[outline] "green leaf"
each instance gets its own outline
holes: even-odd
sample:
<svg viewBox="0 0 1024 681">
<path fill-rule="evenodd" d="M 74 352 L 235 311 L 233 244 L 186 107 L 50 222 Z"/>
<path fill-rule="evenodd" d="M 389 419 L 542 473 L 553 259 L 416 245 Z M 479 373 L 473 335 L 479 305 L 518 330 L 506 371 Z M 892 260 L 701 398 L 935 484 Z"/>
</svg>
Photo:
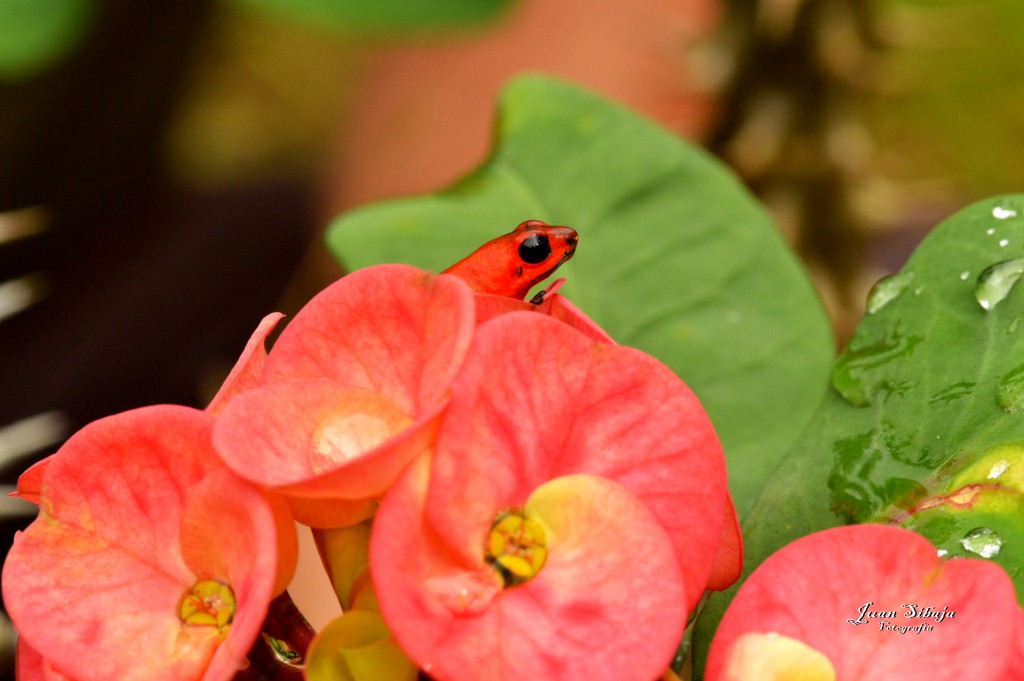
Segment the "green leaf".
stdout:
<svg viewBox="0 0 1024 681">
<path fill-rule="evenodd" d="M 1002 542 L 1002 550 L 989 556 L 1008 570 L 1021 595 L 1024 591 L 1020 567 L 1024 519 L 1020 513 L 1024 479 L 1024 420 L 1018 410 L 1024 403 L 1024 324 L 1024 285 L 1017 285 L 1021 270 L 1014 261 L 1024 256 L 1024 196 L 1007 196 L 978 202 L 942 223 L 921 243 L 898 276 L 881 281 L 868 303 L 869 311 L 832 369 L 832 387 L 808 427 L 767 485 L 744 524 L 746 556 L 744 578 L 771 553 L 798 537 L 833 526 L 859 522 L 894 522 L 917 530 L 950 555 L 983 556 L 986 534 L 969 536 L 975 530 L 988 530 Z M 737 584 L 730 591 L 712 596 L 698 622 L 695 645 L 704 650 Z"/>
<path fill-rule="evenodd" d="M 574 259 L 559 271 L 570 279 L 563 292 L 619 342 L 643 349 L 667 364 L 686 381 L 702 401 L 724 443 L 734 497 L 741 514 L 810 416 L 825 387 L 832 346 L 828 324 L 810 284 L 766 214 L 727 170 L 709 155 L 634 114 L 584 91 L 545 78 L 529 77 L 508 84 L 501 97 L 496 146 L 490 159 L 476 172 L 443 193 L 373 205 L 342 217 L 329 231 L 329 246 L 351 269 L 384 262 L 407 262 L 436 272 L 462 258 L 478 246 L 529 218 L 577 228 L 581 241 Z"/>
<path fill-rule="evenodd" d="M 264 10 L 302 20 L 330 29 L 377 32 L 422 29 L 433 29 L 473 23 L 493 18 L 509 6 L 511 0 L 231 0 L 237 4 Z"/>
<path fill-rule="evenodd" d="M 95 0 L 0 0 L 0 79 L 11 80 L 31 77 L 52 66 L 75 47 L 92 26 L 97 4 Z"/>
</svg>

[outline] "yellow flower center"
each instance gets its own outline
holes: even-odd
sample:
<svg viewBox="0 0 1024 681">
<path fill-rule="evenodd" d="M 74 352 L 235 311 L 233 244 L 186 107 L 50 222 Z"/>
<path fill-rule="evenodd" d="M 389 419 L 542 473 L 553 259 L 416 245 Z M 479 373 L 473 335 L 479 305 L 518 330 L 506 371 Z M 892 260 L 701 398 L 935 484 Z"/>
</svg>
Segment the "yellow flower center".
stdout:
<svg viewBox="0 0 1024 681">
<path fill-rule="evenodd" d="M 486 559 L 500 574 L 506 587 L 515 586 L 527 581 L 536 575 L 544 564 L 547 556 L 546 537 L 542 526 L 519 511 L 508 511 L 500 513 L 493 524 L 487 539 Z"/>
<path fill-rule="evenodd" d="M 230 586 L 215 580 L 201 580 L 194 585 L 191 590 L 187 591 L 182 600 L 179 614 L 182 621 L 187 624 L 198 625 L 215 626 L 222 631 L 230 625 L 236 608 L 235 596 Z"/>
</svg>

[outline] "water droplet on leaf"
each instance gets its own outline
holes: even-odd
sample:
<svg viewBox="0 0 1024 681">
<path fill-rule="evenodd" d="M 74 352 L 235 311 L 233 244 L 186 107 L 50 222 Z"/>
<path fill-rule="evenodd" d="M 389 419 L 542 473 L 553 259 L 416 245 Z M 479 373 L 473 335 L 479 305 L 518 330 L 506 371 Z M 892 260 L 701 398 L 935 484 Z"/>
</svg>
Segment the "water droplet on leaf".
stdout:
<svg viewBox="0 0 1024 681">
<path fill-rule="evenodd" d="M 905 509 L 914 508 L 928 493 L 914 478 L 921 476 L 921 468 L 931 467 L 933 460 L 928 449 L 916 446 L 890 423 L 883 421 L 878 428 L 835 441 L 832 446 L 833 466 L 828 478 L 828 486 L 832 494 L 831 509 L 840 516 L 860 521 L 876 516 L 883 509 L 894 506 Z"/>
<path fill-rule="evenodd" d="M 949 386 L 932 395 L 929 401 L 930 405 L 939 403 L 946 404 L 971 395 L 975 385 L 973 382 L 963 381 Z"/>
<path fill-rule="evenodd" d="M 988 528 L 980 527 L 970 531 L 962 538 L 960 542 L 964 549 L 985 558 L 991 558 L 999 554 L 1003 543 L 1002 538 L 994 531 Z"/>
<path fill-rule="evenodd" d="M 987 476 L 987 479 L 997 479 L 1004 474 L 1010 465 L 1009 461 L 1005 459 L 1002 459 L 993 464 Z"/>
<path fill-rule="evenodd" d="M 897 298 L 907 289 L 914 277 L 914 272 L 903 272 L 884 277 L 874 284 L 868 296 L 866 307 L 868 313 L 873 314 L 880 310 L 891 301 Z"/>
<path fill-rule="evenodd" d="M 997 219 L 1004 220 L 1012 217 L 1016 217 L 1018 213 L 1016 210 L 1001 205 L 993 208 L 992 211 L 992 215 Z"/>
<path fill-rule="evenodd" d="M 971 272 L 967 271 L 963 271 L 960 275 L 960 279 L 964 281 L 966 281 L 969 277 Z"/>
<path fill-rule="evenodd" d="M 979 275 L 975 289 L 975 295 L 982 308 L 986 310 L 991 310 L 1000 302 L 1008 296 L 1013 287 L 1024 273 L 1024 259 L 1016 259 L 998 263 L 989 267 Z"/>
<path fill-rule="evenodd" d="M 879 393 L 885 392 L 889 394 L 901 395 L 912 385 L 908 382 L 897 380 L 890 366 L 897 359 L 908 357 L 922 340 L 921 336 L 905 335 L 897 328 L 877 342 L 857 347 L 850 346 L 840 356 L 833 366 L 831 381 L 833 388 L 851 404 L 860 407 L 868 406 Z"/>
<path fill-rule="evenodd" d="M 1000 247 L 1004 247 L 1008 246 L 1009 242 L 1008 239 L 1003 239 L 999 241 L 999 245 Z"/>
<path fill-rule="evenodd" d="M 1006 411 L 1012 413 L 1017 411 L 1024 407 L 1024 364 L 1015 368 L 1000 378 L 997 389 L 997 403 Z"/>
</svg>

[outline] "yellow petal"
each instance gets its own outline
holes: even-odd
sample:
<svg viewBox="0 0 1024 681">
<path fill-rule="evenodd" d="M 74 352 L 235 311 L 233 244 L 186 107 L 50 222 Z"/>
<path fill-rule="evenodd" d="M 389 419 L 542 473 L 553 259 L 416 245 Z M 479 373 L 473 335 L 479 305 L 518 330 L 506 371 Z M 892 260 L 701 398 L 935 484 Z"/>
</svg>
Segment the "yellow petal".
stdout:
<svg viewBox="0 0 1024 681">
<path fill-rule="evenodd" d="M 726 665 L 724 681 L 835 681 L 836 675 L 834 667 L 825 655 L 801 641 L 774 633 L 748 633 L 739 637 L 732 645 Z"/>
</svg>

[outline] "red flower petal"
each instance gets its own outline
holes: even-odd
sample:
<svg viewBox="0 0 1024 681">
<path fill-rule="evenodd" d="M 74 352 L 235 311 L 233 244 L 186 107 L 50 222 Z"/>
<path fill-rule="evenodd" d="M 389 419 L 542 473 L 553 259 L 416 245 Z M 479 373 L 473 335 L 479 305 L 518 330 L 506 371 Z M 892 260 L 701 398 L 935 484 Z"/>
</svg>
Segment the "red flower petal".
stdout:
<svg viewBox="0 0 1024 681">
<path fill-rule="evenodd" d="M 801 641 L 830 658 L 839 679 L 950 681 L 969 678 L 973 681 L 1024 679 L 1024 670 L 1011 665 L 1021 646 L 1021 613 L 1011 581 L 999 566 L 979 559 L 941 560 L 928 540 L 907 530 L 877 524 L 835 528 L 803 537 L 779 550 L 758 567 L 742 586 L 722 620 L 711 647 L 705 677 L 711 681 L 722 679 L 735 641 L 746 632 L 772 632 Z M 904 604 L 913 604 L 919 610 L 955 611 L 953 619 L 905 618 L 908 609 Z M 902 633 L 882 628 L 885 621 L 900 626 L 928 625 L 933 629 Z M 895 616 L 858 618 L 859 609 L 867 603 L 869 613 L 893 612 Z M 850 620 L 865 619 L 865 624 L 853 625 Z"/>
<path fill-rule="evenodd" d="M 214 431 L 214 443 L 223 460 L 240 475 L 248 479 L 279 490 L 291 497 L 310 499 L 363 499 L 382 494 L 413 457 L 428 447 L 433 438 L 440 407 L 425 411 L 416 422 L 385 395 L 367 390 L 347 388 L 331 380 L 322 379 L 281 382 L 251 390 L 234 398 L 221 413 Z"/>
<path fill-rule="evenodd" d="M 647 507 L 617 482 L 593 476 L 568 476 L 540 485 L 527 501 L 525 513 L 543 525 L 547 538 L 548 558 L 537 574 L 524 584 L 503 589 L 499 574 L 484 561 L 484 543 L 494 515 L 474 516 L 475 529 L 467 538 L 451 533 L 452 528 L 432 524 L 423 507 L 428 502 L 429 462 L 425 457 L 411 468 L 386 498 L 374 523 L 371 545 L 371 565 L 381 610 L 405 652 L 427 672 L 446 679 L 520 678 L 616 680 L 650 680 L 667 666 L 685 627 L 684 587 L 670 538 Z M 449 501 L 458 508 L 458 497 Z"/>
<path fill-rule="evenodd" d="M 451 380 L 461 364 L 473 331 L 473 297 L 465 283 L 453 276 L 437 276 L 403 265 L 384 265 L 354 272 L 324 290 L 299 312 L 275 344 L 263 371 L 263 386 L 234 397 L 222 411 L 215 430 L 215 444 L 223 459 L 240 475 L 285 493 L 303 513 L 302 520 L 325 527 L 335 516 L 315 500 L 336 498 L 365 500 L 382 494 L 411 459 L 432 443 L 437 420 L 447 401 Z"/>
<path fill-rule="evenodd" d="M 265 340 L 284 316 L 280 313 L 272 313 L 264 317 L 248 341 L 242 353 L 221 387 L 208 406 L 206 411 L 215 414 L 219 412 L 230 398 L 246 390 L 256 387 L 259 383 L 266 360 Z"/>
<path fill-rule="evenodd" d="M 18 638 L 16 652 L 16 681 L 70 681 L 68 677 L 55 671 L 49 663 L 37 651 L 27 644 L 23 637 Z"/>
<path fill-rule="evenodd" d="M 280 336 L 268 358 L 263 377 L 264 384 L 304 378 L 328 378 L 345 387 L 366 389 L 385 395 L 406 413 L 417 414 L 443 403 L 473 334 L 474 318 L 472 294 L 463 281 L 453 276 L 432 274 L 404 265 L 381 265 L 352 272 L 314 297 L 296 316 Z"/>
<path fill-rule="evenodd" d="M 32 465 L 19 476 L 17 483 L 17 491 L 9 495 L 28 501 L 37 505 L 40 503 L 40 497 L 45 473 L 48 466 L 54 455 L 50 455 Z"/>
<path fill-rule="evenodd" d="M 373 517 L 378 506 L 377 498 L 363 499 L 343 499 L 337 498 L 323 499 L 288 496 L 286 500 L 296 521 L 315 529 L 327 529 L 348 527 Z"/>
<path fill-rule="evenodd" d="M 615 341 L 598 325 L 572 304 L 569 299 L 560 294 L 549 294 L 538 307 L 539 311 L 552 317 L 583 333 L 594 340 L 611 343 Z"/>
<path fill-rule="evenodd" d="M 723 454 L 717 437 L 700 404 L 683 382 L 657 360 L 635 349 L 593 341 L 554 319 L 533 313 L 509 313 L 481 326 L 463 371 L 452 387 L 453 398 L 436 443 L 435 465 L 427 508 L 431 526 L 443 527 L 455 537 L 473 537 L 481 518 L 491 518 L 501 508 L 521 506 L 532 491 L 548 480 L 578 472 L 615 479 L 648 506 L 669 533 L 685 576 L 688 608 L 694 606 L 707 585 L 722 533 L 727 495 Z M 475 556 L 478 546 L 470 541 L 467 554 Z"/>
<path fill-rule="evenodd" d="M 218 648 L 205 674 L 210 679 L 231 678 L 245 659 L 260 630 L 266 614 L 266 607 L 247 607 L 251 604 L 269 603 L 273 597 L 283 591 L 291 580 L 297 558 L 297 535 L 291 515 L 282 499 L 273 497 L 236 476 L 225 467 L 210 473 L 194 486 L 183 511 L 180 540 L 182 558 L 197 580 L 218 579 L 231 585 L 239 605 L 227 636 Z"/>
<path fill-rule="evenodd" d="M 255 629 L 245 622 L 264 618 L 276 576 L 277 528 L 258 491 L 223 470 L 210 445 L 211 415 L 185 407 L 159 406 L 135 410 L 94 422 L 74 435 L 52 459 L 43 483 L 40 516 L 15 541 L 3 569 L 3 597 L 21 636 L 57 670 L 76 679 L 157 679 L 200 678 L 214 657 L 216 673 L 204 678 L 229 678 L 255 638 Z M 238 628 L 231 627 L 224 646 L 216 627 L 184 626 L 178 614 L 182 596 L 199 578 L 192 567 L 230 579 L 236 594 Z M 201 523 L 223 525 L 207 537 L 224 540 L 235 532 L 250 539 L 242 556 L 237 547 L 207 547 L 198 554 L 231 558 L 227 561 L 190 565 L 182 548 L 182 520 L 189 515 L 192 528 Z M 203 520 L 193 514 L 215 511 L 217 515 Z M 245 514 L 235 511 L 235 503 L 245 504 Z"/>
<path fill-rule="evenodd" d="M 743 559 L 743 552 L 742 537 L 738 519 L 731 496 L 726 498 L 727 505 L 725 518 L 722 528 L 722 534 L 721 539 L 707 587 L 710 590 L 724 590 L 734 583 L 739 578 L 742 571 Z"/>
<path fill-rule="evenodd" d="M 549 287 L 549 292 L 539 305 L 509 297 L 492 294 L 478 293 L 474 294 L 477 324 L 481 324 L 500 315 L 518 311 L 530 311 L 552 317 L 579 331 L 593 340 L 608 343 L 614 343 L 613 339 L 598 325 L 574 306 L 566 297 L 554 292 L 560 285 Z"/>
</svg>

